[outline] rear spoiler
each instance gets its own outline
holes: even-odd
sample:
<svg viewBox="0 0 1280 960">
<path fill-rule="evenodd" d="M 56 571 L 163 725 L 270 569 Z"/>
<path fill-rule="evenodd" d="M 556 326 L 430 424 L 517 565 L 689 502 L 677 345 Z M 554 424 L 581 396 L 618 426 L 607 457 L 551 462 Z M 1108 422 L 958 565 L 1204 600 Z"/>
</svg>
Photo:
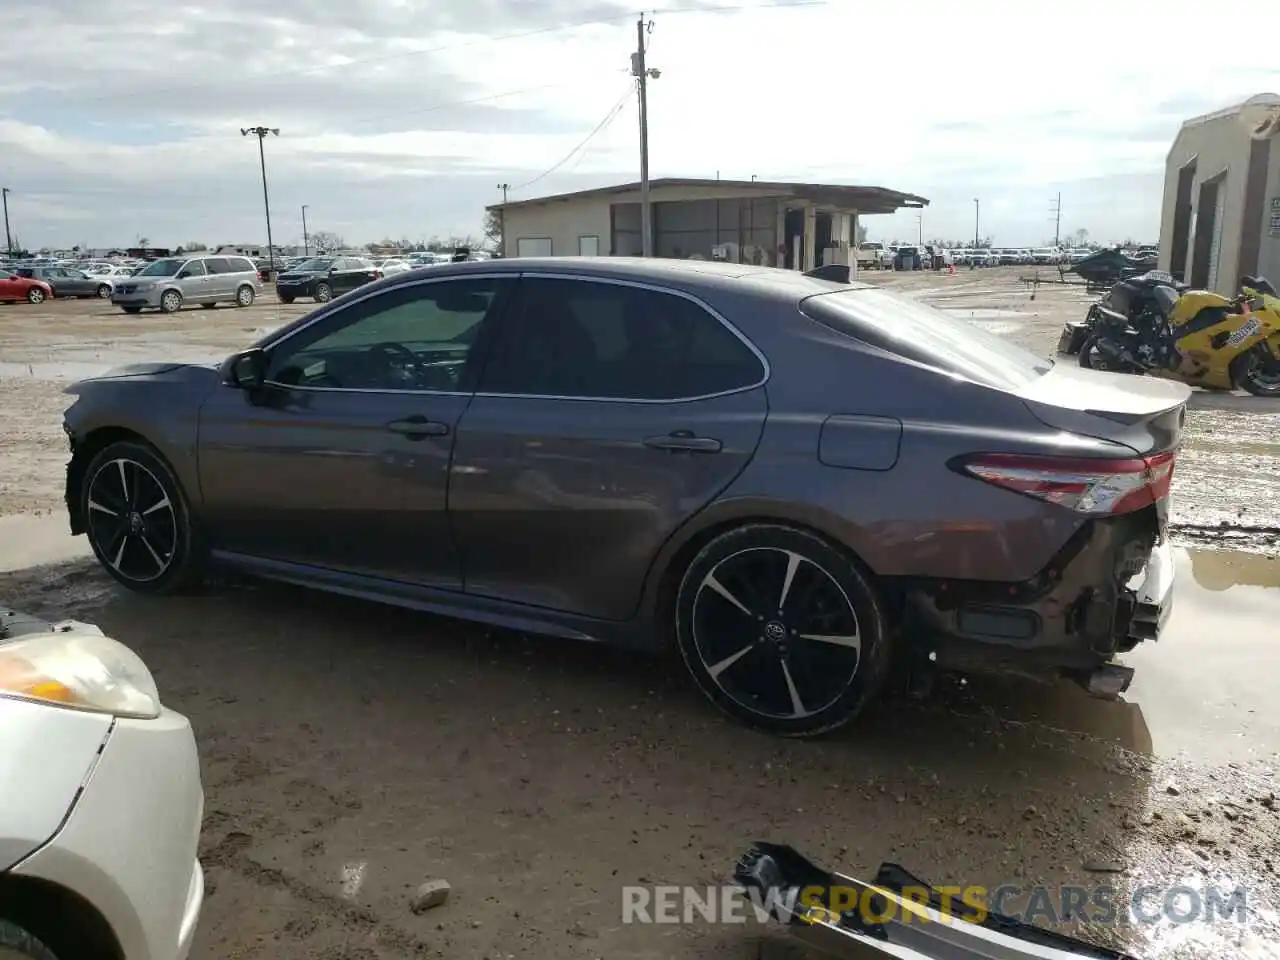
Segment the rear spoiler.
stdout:
<svg viewBox="0 0 1280 960">
<path fill-rule="evenodd" d="M 987 910 L 977 915 L 972 905 L 922 882 L 896 864 L 883 862 L 872 884 L 823 870 L 786 845 L 755 843 L 738 863 L 733 877 L 757 902 L 773 904 L 779 918 L 798 939 L 830 956 L 856 960 L 891 958 L 898 960 L 1137 960 L 1135 956 L 1100 947 Z M 853 902 L 859 905 L 838 914 L 830 905 Z"/>
<path fill-rule="evenodd" d="M 841 284 L 849 284 L 851 275 L 851 271 L 849 265 L 837 264 L 826 264 L 805 272 L 804 276 L 833 282 Z"/>
</svg>

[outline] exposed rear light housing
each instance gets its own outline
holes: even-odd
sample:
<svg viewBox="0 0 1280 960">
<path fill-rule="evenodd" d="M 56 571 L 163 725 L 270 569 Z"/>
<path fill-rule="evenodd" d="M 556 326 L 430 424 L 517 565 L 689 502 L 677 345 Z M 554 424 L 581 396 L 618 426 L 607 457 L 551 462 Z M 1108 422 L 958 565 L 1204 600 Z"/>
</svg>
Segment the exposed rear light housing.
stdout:
<svg viewBox="0 0 1280 960">
<path fill-rule="evenodd" d="M 1136 511 L 1168 498 L 1177 451 L 1167 451 L 1153 456 L 1124 459 L 1072 458 L 1002 453 L 978 454 L 962 458 L 955 463 L 955 468 L 977 479 L 1087 515 L 1117 515 Z"/>
</svg>

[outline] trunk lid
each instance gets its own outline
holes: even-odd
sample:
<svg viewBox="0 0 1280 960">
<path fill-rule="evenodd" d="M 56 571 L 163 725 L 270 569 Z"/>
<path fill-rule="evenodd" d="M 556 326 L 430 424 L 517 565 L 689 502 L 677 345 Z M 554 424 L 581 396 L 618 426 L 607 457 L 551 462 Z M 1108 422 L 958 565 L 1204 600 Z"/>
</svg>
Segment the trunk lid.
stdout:
<svg viewBox="0 0 1280 960">
<path fill-rule="evenodd" d="M 1186 403 L 1191 394 L 1190 388 L 1180 383 L 1145 376 L 1094 371 L 1059 361 L 1047 373 L 1015 391 L 1037 420 L 1055 429 L 1122 444 L 1141 456 L 1149 456 L 1177 448 L 1181 440 L 1186 414 Z"/>
</svg>

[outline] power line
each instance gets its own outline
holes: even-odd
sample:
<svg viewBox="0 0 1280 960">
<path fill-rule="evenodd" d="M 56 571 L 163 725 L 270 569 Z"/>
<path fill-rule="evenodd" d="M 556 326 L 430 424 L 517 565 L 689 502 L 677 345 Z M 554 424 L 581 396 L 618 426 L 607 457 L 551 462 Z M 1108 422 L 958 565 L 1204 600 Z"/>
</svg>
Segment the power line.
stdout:
<svg viewBox="0 0 1280 960">
<path fill-rule="evenodd" d="M 339 64 L 324 64 L 250 76 L 251 82 L 258 83 L 272 80 L 384 63 L 488 44 L 505 42 L 592 26 L 613 24 L 631 18 L 632 14 L 628 13 L 539 28 L 491 37 L 480 37 L 423 49 L 347 61 Z M 826 0 L 779 0 L 775 2 L 714 6 L 693 6 L 658 9 L 652 13 L 667 15 L 713 13 L 822 6 L 826 6 Z M 195 91 L 209 86 L 208 82 L 154 87 L 126 93 L 106 94 L 75 101 L 88 104 L 135 98 L 160 93 L 180 91 Z"/>
<path fill-rule="evenodd" d="M 628 88 L 624 94 L 583 140 L 578 143 L 574 148 L 559 161 L 530 180 L 510 187 L 510 191 L 519 191 L 535 184 L 562 167 L 570 161 L 593 139 L 607 128 L 625 107 L 634 92 L 634 87 L 628 83 Z"/>
</svg>

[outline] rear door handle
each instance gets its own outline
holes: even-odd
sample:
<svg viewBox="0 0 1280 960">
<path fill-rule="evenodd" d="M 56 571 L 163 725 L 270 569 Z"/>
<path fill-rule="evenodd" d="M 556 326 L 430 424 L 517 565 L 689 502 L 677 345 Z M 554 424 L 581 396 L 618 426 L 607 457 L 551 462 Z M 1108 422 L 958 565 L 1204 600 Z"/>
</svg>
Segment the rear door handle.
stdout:
<svg viewBox="0 0 1280 960">
<path fill-rule="evenodd" d="M 393 421 L 385 425 L 387 430 L 402 435 L 411 440 L 419 440 L 431 437 L 442 437 L 448 435 L 450 429 L 448 425 L 444 423 L 430 420 L 424 416 L 416 415 Z"/>
<path fill-rule="evenodd" d="M 723 445 L 719 439 L 696 436 L 690 431 L 682 430 L 665 435 L 646 438 L 643 442 L 645 446 L 654 449 L 676 452 L 688 452 L 717 453 L 722 451 Z"/>
</svg>

